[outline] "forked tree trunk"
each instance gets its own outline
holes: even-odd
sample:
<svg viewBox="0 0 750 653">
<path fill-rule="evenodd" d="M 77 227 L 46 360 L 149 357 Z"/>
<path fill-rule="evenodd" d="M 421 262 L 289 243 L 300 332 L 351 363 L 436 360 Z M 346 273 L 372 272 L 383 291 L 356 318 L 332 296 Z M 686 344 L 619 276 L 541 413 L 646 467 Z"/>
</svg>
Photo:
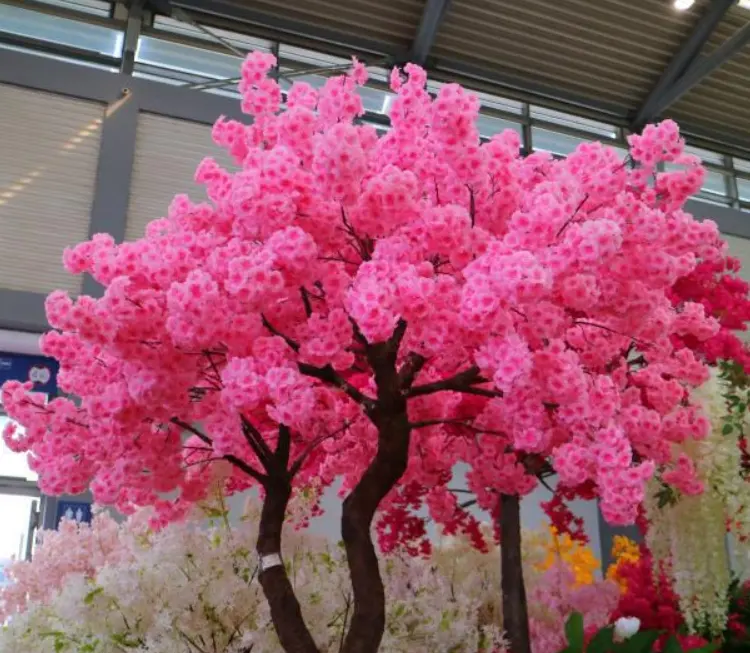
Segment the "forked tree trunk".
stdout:
<svg viewBox="0 0 750 653">
<path fill-rule="evenodd" d="M 373 370 L 377 387 L 377 405 L 369 415 L 378 430 L 378 448 L 375 456 L 354 489 L 344 501 L 342 516 L 342 537 L 344 542 L 353 590 L 354 606 L 350 627 L 344 640 L 343 653 L 377 653 L 385 628 L 385 593 L 371 530 L 373 519 L 379 505 L 405 472 L 407 467 L 411 428 L 407 417 L 407 402 L 401 391 L 401 381 L 396 369 L 396 358 L 405 323 L 396 330 L 390 341 L 368 346 L 368 359 Z"/>
<path fill-rule="evenodd" d="M 396 366 L 399 347 L 407 325 L 402 319 L 388 341 L 370 345 L 359 333 L 359 338 L 374 374 L 377 390 L 377 400 L 364 403 L 366 412 L 379 432 L 377 452 L 354 489 L 343 503 L 342 533 L 352 585 L 354 601 L 351 621 L 343 642 L 342 653 L 377 653 L 385 628 L 385 593 L 376 552 L 371 533 L 372 522 L 378 506 L 406 471 L 411 430 L 407 414 L 407 400 L 402 391 L 402 384 L 413 381 L 413 375 L 400 378 Z M 283 567 L 277 566 L 261 572 L 260 581 L 269 604 L 274 625 L 285 653 L 319 653 L 306 626 L 295 594 Z M 266 485 L 266 497 L 263 507 L 257 548 L 260 556 L 279 553 L 285 512 L 291 493 L 290 482 L 276 483 L 272 481 Z M 346 382 L 329 378 L 336 372 L 319 369 L 317 378 L 340 386 Z"/>
<path fill-rule="evenodd" d="M 500 500 L 500 512 L 499 519 L 501 543 L 501 577 L 503 624 L 510 646 L 511 653 L 531 653 L 528 613 L 528 609 L 522 565 L 522 544 L 520 510 L 520 498 L 516 495 L 503 495 Z"/>
<path fill-rule="evenodd" d="M 283 564 L 259 571 L 259 580 L 270 608 L 273 623 L 283 649 L 287 653 L 320 653 L 304 621 L 298 601 Z M 262 509 L 256 548 L 260 557 L 269 555 L 280 554 L 282 530 L 288 504 L 291 494 L 291 485 L 285 481 L 271 479 L 266 488 L 266 494 Z"/>
</svg>

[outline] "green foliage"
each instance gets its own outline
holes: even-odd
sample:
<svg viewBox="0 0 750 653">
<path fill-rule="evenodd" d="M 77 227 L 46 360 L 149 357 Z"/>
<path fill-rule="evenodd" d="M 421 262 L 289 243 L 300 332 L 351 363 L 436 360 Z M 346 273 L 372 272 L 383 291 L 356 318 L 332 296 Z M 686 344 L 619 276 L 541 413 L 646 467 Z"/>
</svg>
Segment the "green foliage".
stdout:
<svg viewBox="0 0 750 653">
<path fill-rule="evenodd" d="M 719 375 L 725 388 L 723 396 L 726 402 L 727 412 L 723 419 L 722 433 L 727 436 L 731 435 L 738 438 L 746 437 L 745 433 L 748 414 L 748 406 L 750 406 L 750 378 L 744 370 L 738 363 L 731 361 L 720 361 L 719 366 Z"/>
<path fill-rule="evenodd" d="M 91 605 L 96 597 L 96 596 L 100 594 L 104 591 L 102 587 L 97 587 L 86 594 L 83 600 L 85 605 Z"/>
</svg>

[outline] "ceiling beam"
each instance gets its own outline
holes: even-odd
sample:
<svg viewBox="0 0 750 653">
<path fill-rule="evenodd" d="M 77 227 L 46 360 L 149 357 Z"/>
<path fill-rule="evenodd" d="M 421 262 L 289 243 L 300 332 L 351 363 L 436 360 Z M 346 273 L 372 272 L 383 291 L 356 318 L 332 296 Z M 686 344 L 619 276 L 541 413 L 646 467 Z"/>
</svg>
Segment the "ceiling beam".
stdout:
<svg viewBox="0 0 750 653">
<path fill-rule="evenodd" d="M 695 60 L 717 26 L 729 9 L 735 4 L 736 0 L 712 0 L 690 34 L 664 70 L 661 77 L 639 109 L 631 125 L 634 130 L 640 130 L 643 126 L 657 117 L 658 113 L 657 109 L 665 93 L 673 85 Z"/>
<path fill-rule="evenodd" d="M 405 52 L 395 44 L 366 37 L 361 32 L 357 34 L 342 32 L 325 26 L 293 18 L 281 12 L 271 14 L 255 8 L 251 3 L 238 0 L 170 0 L 171 7 L 178 7 L 193 13 L 193 18 L 202 22 L 197 14 L 208 15 L 231 20 L 236 31 L 243 31 L 239 23 L 267 30 L 275 35 L 276 40 L 284 41 L 284 36 L 292 36 L 312 44 L 331 46 L 336 45 L 358 54 L 374 54 L 388 56 L 395 58 L 403 58 Z"/>
<path fill-rule="evenodd" d="M 535 82 L 522 75 L 517 75 L 487 68 L 481 63 L 471 63 L 466 60 L 451 60 L 440 57 L 436 60 L 431 70 L 434 78 L 446 81 L 457 81 L 471 88 L 481 88 L 480 84 L 488 87 L 488 91 L 514 99 L 531 103 L 537 103 L 546 106 L 553 105 L 561 110 L 593 118 L 603 122 L 623 126 L 627 125 L 627 117 L 624 110 L 621 106 L 562 90 L 556 86 Z"/>
<path fill-rule="evenodd" d="M 411 48 L 409 58 L 413 62 L 424 66 L 437 36 L 440 27 L 447 13 L 450 4 L 450 0 L 426 0 L 417 33 Z"/>
<path fill-rule="evenodd" d="M 655 108 L 655 115 L 660 115 L 686 93 L 701 82 L 735 55 L 750 42 L 750 23 L 747 23 L 728 39 L 714 50 L 711 54 L 704 57 L 699 57 L 679 79 L 663 94 Z"/>
</svg>

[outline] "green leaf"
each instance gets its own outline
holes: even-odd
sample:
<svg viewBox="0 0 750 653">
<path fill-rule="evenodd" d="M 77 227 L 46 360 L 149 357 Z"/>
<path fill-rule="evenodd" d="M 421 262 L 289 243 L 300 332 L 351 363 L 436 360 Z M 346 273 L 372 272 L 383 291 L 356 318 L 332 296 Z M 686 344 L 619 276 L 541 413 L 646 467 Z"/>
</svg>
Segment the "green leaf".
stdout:
<svg viewBox="0 0 750 653">
<path fill-rule="evenodd" d="M 54 647 L 55 653 L 59 653 L 65 649 L 66 645 L 65 641 L 61 639 L 56 639 L 54 643 Z"/>
<path fill-rule="evenodd" d="M 617 648 L 624 653 L 651 653 L 654 644 L 661 634 L 659 631 L 648 630 L 644 631 L 640 631 L 636 633 Z"/>
<path fill-rule="evenodd" d="M 722 434 L 724 435 L 728 435 L 732 433 L 733 429 L 734 428 L 732 423 L 725 423 L 722 429 Z"/>
<path fill-rule="evenodd" d="M 609 653 L 613 645 L 614 633 L 614 626 L 608 626 L 598 631 L 591 639 L 587 647 L 587 653 Z"/>
<path fill-rule="evenodd" d="M 83 600 L 85 605 L 91 605 L 93 602 L 96 596 L 100 594 L 104 591 L 102 587 L 97 587 L 86 594 Z"/>
<path fill-rule="evenodd" d="M 583 653 L 584 649 L 584 625 L 582 613 L 574 612 L 569 617 L 565 625 L 565 632 L 571 653 Z"/>
<path fill-rule="evenodd" d="M 682 649 L 680 644 L 677 638 L 672 634 L 667 641 L 664 647 L 663 653 L 682 653 Z"/>
<path fill-rule="evenodd" d="M 115 633 L 111 635 L 111 638 L 114 643 L 126 648 L 135 648 L 139 646 L 139 644 L 137 641 L 130 639 L 126 633 Z"/>
</svg>

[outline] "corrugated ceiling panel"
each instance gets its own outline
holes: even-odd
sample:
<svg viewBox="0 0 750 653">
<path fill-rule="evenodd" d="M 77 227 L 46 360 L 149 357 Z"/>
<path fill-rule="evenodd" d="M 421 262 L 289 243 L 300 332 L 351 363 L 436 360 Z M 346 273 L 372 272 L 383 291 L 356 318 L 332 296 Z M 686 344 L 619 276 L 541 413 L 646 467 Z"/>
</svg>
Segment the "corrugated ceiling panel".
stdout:
<svg viewBox="0 0 750 653">
<path fill-rule="evenodd" d="M 252 5 L 253 10 L 274 15 L 279 15 L 341 31 L 348 34 L 365 34 L 369 38 L 404 46 L 409 46 L 418 26 L 425 0 L 392 0 L 374 3 L 370 0 L 252 0 L 244 0 Z"/>
<path fill-rule="evenodd" d="M 632 111 L 646 95 L 693 25 L 706 0 L 687 12 L 675 12 L 669 3 L 662 0 L 631 0 L 625 3 L 620 0 L 567 0 L 563 2 L 556 0 L 455 0 L 439 33 L 433 52 L 436 57 L 455 60 L 474 60 L 481 66 L 528 80 L 530 87 L 535 82 L 554 86 L 570 93 L 623 105 L 624 110 Z"/>
<path fill-rule="evenodd" d="M 80 290 L 81 279 L 65 272 L 61 263 L 62 249 L 87 239 L 96 175 L 103 108 L 100 104 L 0 84 L 0 132 L 2 139 L 0 146 L 0 287 L 22 291 L 48 293 L 59 288 L 75 293 Z"/>
<path fill-rule="evenodd" d="M 134 240 L 144 235 L 146 225 L 151 221 L 165 215 L 172 198 L 179 193 L 186 193 L 195 201 L 205 201 L 206 197 L 204 188 L 194 182 L 194 174 L 197 166 L 205 156 L 212 156 L 225 168 L 234 170 L 232 163 L 226 152 L 215 145 L 211 138 L 211 126 L 147 113 L 140 113 L 136 137 L 136 151 L 131 184 L 126 233 L 126 240 Z"/>
<path fill-rule="evenodd" d="M 666 115 L 674 118 L 678 121 L 695 126 L 706 133 L 743 141 L 744 146 L 750 145 L 750 51 L 746 48 L 736 54 L 702 82 L 693 88 L 666 111 Z M 728 14 L 726 19 L 720 24 L 703 52 L 704 56 L 708 54 L 750 21 L 750 10 L 735 6 Z"/>
</svg>

